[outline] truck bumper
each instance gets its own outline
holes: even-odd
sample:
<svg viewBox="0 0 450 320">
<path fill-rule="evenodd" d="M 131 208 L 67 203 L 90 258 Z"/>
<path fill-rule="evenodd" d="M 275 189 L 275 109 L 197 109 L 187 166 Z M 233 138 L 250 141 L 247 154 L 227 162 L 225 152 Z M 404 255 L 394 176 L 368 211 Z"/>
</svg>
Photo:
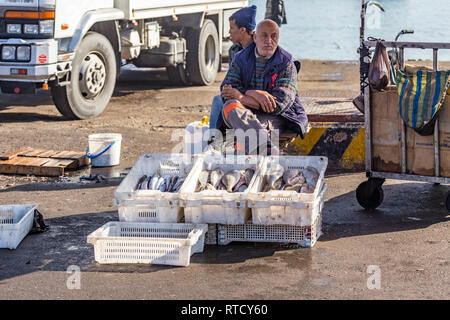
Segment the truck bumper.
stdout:
<svg viewBox="0 0 450 320">
<path fill-rule="evenodd" d="M 58 55 L 58 41 L 54 39 L 44 40 L 0 39 L 0 45 L 29 45 L 31 48 L 31 58 L 29 62 L 0 62 L 0 81 L 6 81 L 29 82 L 44 82 L 54 80 L 59 77 L 70 71 L 71 66 L 71 62 L 73 55 Z"/>
</svg>

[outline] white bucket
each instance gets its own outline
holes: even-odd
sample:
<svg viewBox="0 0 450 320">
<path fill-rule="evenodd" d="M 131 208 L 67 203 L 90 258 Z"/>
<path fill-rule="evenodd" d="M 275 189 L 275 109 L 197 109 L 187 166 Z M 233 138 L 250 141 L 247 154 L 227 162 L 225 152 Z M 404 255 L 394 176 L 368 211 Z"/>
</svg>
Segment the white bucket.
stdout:
<svg viewBox="0 0 450 320">
<path fill-rule="evenodd" d="M 86 152 L 86 156 L 91 160 L 91 165 L 94 167 L 101 167 L 114 166 L 120 164 L 120 154 L 121 142 L 122 138 L 121 134 L 109 133 L 105 133 L 103 134 L 97 134 L 89 135 L 89 147 Z"/>
<path fill-rule="evenodd" d="M 209 123 L 206 117 L 201 121 L 196 121 L 188 124 L 185 130 L 184 141 L 184 153 L 191 154 L 198 154 L 203 153 L 207 145 L 209 137 Z"/>
</svg>

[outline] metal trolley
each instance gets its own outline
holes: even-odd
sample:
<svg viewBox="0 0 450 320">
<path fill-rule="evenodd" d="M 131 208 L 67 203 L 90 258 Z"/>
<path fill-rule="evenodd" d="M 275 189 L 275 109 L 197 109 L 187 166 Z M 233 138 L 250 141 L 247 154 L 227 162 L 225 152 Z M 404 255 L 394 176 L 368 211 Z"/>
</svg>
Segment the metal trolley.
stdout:
<svg viewBox="0 0 450 320">
<path fill-rule="evenodd" d="M 362 0 L 361 22 L 360 39 L 361 87 L 364 97 L 365 135 L 365 150 L 366 172 L 368 180 L 360 184 L 356 191 L 356 196 L 358 201 L 361 206 L 367 209 L 374 209 L 380 205 L 383 201 L 384 196 L 382 186 L 386 179 L 392 179 L 412 181 L 420 181 L 438 184 L 450 184 L 450 177 L 445 177 L 440 174 L 440 152 L 439 129 L 439 118 L 435 123 L 433 144 L 434 148 L 434 176 L 426 176 L 407 173 L 407 141 L 406 126 L 404 123 L 401 129 L 401 173 L 383 172 L 375 171 L 372 162 L 372 141 L 371 108 L 370 89 L 367 78 L 369 59 L 369 50 L 376 46 L 376 41 L 364 41 L 364 18 L 367 5 L 364 0 Z M 450 43 L 407 42 L 387 41 L 383 41 L 385 48 L 395 48 L 399 50 L 399 63 L 401 68 L 404 69 L 404 50 L 408 48 L 433 49 L 433 70 L 437 72 L 438 66 L 438 50 L 443 49 L 450 49 Z M 450 192 L 448 192 L 445 203 L 447 209 L 450 213 Z M 450 159 L 445 159 L 445 161 L 450 161 Z"/>
</svg>

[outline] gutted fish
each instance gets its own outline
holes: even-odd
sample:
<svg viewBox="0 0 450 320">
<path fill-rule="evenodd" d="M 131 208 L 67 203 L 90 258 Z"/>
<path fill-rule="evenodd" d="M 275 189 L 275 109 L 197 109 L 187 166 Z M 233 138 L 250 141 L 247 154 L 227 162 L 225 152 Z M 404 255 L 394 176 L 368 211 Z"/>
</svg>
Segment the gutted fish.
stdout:
<svg viewBox="0 0 450 320">
<path fill-rule="evenodd" d="M 210 179 L 211 185 L 215 188 L 217 188 L 219 185 L 223 176 L 224 176 L 224 172 L 220 169 L 215 169 L 217 170 L 212 171 L 210 175 Z"/>
<path fill-rule="evenodd" d="M 197 187 L 196 192 L 199 192 L 204 190 L 207 183 L 208 183 L 210 172 L 208 171 L 202 171 L 200 174 Z"/>
<path fill-rule="evenodd" d="M 313 167 L 309 166 L 303 171 L 303 174 L 306 179 L 306 182 L 314 186 L 316 185 L 319 178 L 319 173 L 317 169 Z"/>
<path fill-rule="evenodd" d="M 231 193 L 233 192 L 233 189 L 241 178 L 241 172 L 238 170 L 234 170 L 228 173 L 223 176 L 222 180 L 221 180 L 225 187 L 228 192 Z"/>
<path fill-rule="evenodd" d="M 241 185 L 237 191 L 237 192 L 242 193 L 240 192 L 244 192 L 248 189 L 248 185 L 246 184 L 242 184 L 244 185 Z"/>
<path fill-rule="evenodd" d="M 283 190 L 288 191 L 294 191 L 299 192 L 301 190 L 302 186 L 302 184 L 297 184 L 293 185 L 285 185 L 283 188 Z"/>
<path fill-rule="evenodd" d="M 309 194 L 314 193 L 315 188 L 316 187 L 308 183 L 307 183 L 303 184 L 303 185 L 300 190 L 300 193 L 305 193 Z"/>
<path fill-rule="evenodd" d="M 245 175 L 247 179 L 247 185 L 249 185 L 251 180 L 252 180 L 253 176 L 255 172 L 256 171 L 250 168 L 249 168 L 245 170 Z"/>
<path fill-rule="evenodd" d="M 216 190 L 214 186 L 212 184 L 208 183 L 207 183 L 205 187 L 205 190 Z"/>
<path fill-rule="evenodd" d="M 275 188 L 275 184 L 280 178 L 282 179 L 285 169 L 279 164 L 277 164 L 270 167 L 265 176 L 266 178 L 267 183 L 272 190 L 277 189 Z"/>
</svg>

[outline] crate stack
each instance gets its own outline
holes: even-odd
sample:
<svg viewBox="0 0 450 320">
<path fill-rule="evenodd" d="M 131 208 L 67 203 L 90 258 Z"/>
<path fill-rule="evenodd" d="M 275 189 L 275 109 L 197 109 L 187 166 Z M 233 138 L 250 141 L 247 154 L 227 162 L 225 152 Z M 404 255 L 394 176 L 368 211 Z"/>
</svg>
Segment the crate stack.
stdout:
<svg viewBox="0 0 450 320">
<path fill-rule="evenodd" d="M 150 177 L 156 174 L 162 177 L 176 176 L 180 179 L 186 179 L 198 157 L 184 154 L 142 154 L 115 192 L 114 204 L 118 207 L 119 222 L 109 222 L 89 235 L 87 241 L 94 245 L 95 260 L 100 263 L 144 263 L 183 266 L 189 265 L 191 255 L 204 251 L 205 234 L 208 230 L 208 225 L 183 223 L 183 211 L 179 199 L 179 190 L 175 192 L 163 192 L 159 190 L 149 190 L 145 188 L 139 188 L 139 183 L 144 176 Z"/>
<path fill-rule="evenodd" d="M 297 244 L 302 247 L 312 247 L 321 235 L 322 213 L 327 186 L 324 182 L 324 177 L 328 162 L 327 157 L 303 156 L 285 156 L 281 157 L 266 157 L 261 167 L 249 189 L 247 196 L 247 205 L 251 210 L 251 218 L 243 224 L 218 224 L 218 244 L 225 245 L 233 241 L 258 242 L 293 243 Z M 263 192 L 265 185 L 265 177 L 271 167 L 280 164 L 286 171 L 295 169 L 303 171 L 309 167 L 316 169 L 318 173 L 318 178 L 313 193 L 300 193 L 296 191 L 274 190 Z"/>
<path fill-rule="evenodd" d="M 312 247 L 321 235 L 321 216 L 327 185 L 323 182 L 328 161 L 326 157 L 306 157 L 298 156 L 266 157 L 254 155 L 226 156 L 215 153 L 205 153 L 200 155 L 174 154 L 143 154 L 115 191 L 114 203 L 118 208 L 119 222 L 110 222 L 88 236 L 88 242 L 94 244 L 96 261 L 100 263 L 141 263 L 164 264 L 185 266 L 189 264 L 191 255 L 203 251 L 204 244 L 215 245 L 225 245 L 233 241 L 294 243 L 304 247 Z M 271 167 L 279 164 L 286 170 L 296 169 L 302 171 L 312 167 L 317 173 L 317 180 L 311 193 L 282 190 L 274 190 L 263 192 L 266 182 L 265 177 Z M 200 177 L 207 172 L 210 180 L 211 172 L 219 168 L 225 174 L 230 172 L 250 170 L 253 174 L 249 182 L 247 175 L 241 177 L 249 186 L 244 190 L 233 192 L 213 188 L 198 190 Z M 156 172 L 161 176 L 177 176 L 184 179 L 178 192 L 162 192 L 158 190 L 142 190 L 138 187 L 143 176 L 154 176 Z"/>
</svg>

